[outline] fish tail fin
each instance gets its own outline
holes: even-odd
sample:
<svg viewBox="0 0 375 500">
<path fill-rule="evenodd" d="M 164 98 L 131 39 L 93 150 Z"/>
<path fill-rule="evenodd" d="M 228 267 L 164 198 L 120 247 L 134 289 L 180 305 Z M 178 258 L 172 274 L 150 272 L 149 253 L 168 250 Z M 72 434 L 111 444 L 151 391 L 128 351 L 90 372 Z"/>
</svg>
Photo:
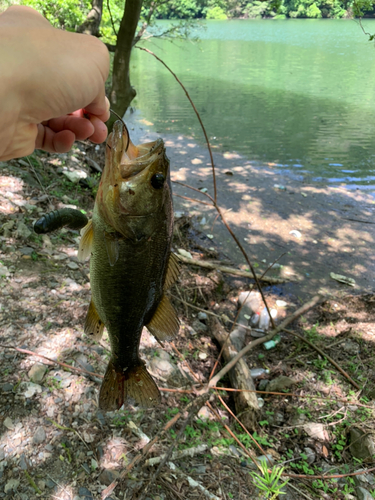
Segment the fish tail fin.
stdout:
<svg viewBox="0 0 375 500">
<path fill-rule="evenodd" d="M 102 384 L 99 395 L 99 408 L 106 411 L 113 411 L 119 409 L 127 400 L 132 399 L 141 407 L 152 407 L 159 403 L 161 398 L 160 392 L 153 379 L 146 369 L 144 364 L 128 369 L 124 371 L 120 368 L 116 368 L 111 359 L 108 365 Z"/>
</svg>

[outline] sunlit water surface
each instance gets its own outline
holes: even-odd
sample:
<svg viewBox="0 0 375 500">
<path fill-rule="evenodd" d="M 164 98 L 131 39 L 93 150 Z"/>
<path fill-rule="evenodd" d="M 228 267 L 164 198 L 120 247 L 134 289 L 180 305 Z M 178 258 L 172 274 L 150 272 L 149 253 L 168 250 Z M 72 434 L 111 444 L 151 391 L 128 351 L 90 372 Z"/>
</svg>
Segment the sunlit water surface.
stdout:
<svg viewBox="0 0 375 500">
<path fill-rule="evenodd" d="M 238 20 L 234 21 L 210 21 L 205 23 L 206 30 L 199 30 L 200 42 L 179 41 L 172 43 L 157 39 L 146 46 L 164 60 L 184 83 L 200 113 L 213 144 L 218 145 L 221 151 L 236 151 L 250 159 L 261 162 L 276 164 L 288 175 L 301 180 L 323 181 L 332 184 L 346 184 L 348 188 L 375 189 L 375 49 L 356 22 L 351 20 L 293 20 L 277 21 Z M 189 134 L 204 142 L 199 124 L 185 95 L 170 73 L 149 54 L 134 49 L 131 64 L 131 79 L 138 93 L 135 103 L 145 119 L 153 123 L 155 131 Z M 375 32 L 375 20 L 366 20 L 363 25 L 371 33 Z"/>
</svg>

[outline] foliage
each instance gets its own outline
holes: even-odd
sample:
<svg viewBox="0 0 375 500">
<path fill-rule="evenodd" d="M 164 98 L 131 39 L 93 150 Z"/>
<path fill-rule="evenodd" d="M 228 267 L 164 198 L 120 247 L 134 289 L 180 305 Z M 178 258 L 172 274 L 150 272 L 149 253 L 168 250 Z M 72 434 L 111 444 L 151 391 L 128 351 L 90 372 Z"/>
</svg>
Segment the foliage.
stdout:
<svg viewBox="0 0 375 500">
<path fill-rule="evenodd" d="M 266 498 L 270 498 L 271 496 L 274 498 L 278 495 L 287 494 L 280 490 L 287 484 L 288 480 L 281 484 L 280 485 L 281 478 L 284 468 L 274 466 L 270 473 L 268 469 L 268 464 L 266 460 L 262 460 L 259 465 L 262 475 L 258 474 L 255 472 L 249 472 L 252 478 L 255 486 L 266 494 Z"/>
<path fill-rule="evenodd" d="M 196 19 L 259 18 L 310 18 L 314 19 L 325 18 L 360 17 L 366 16 L 372 18 L 375 14 L 375 0 L 228 0 L 144 0 L 140 20 L 140 26 L 146 22 L 149 26 L 146 36 L 160 36 L 165 34 L 153 27 L 153 19 L 163 19 L 184 21 L 181 25 L 174 24 L 164 30 L 168 37 L 185 37 L 187 33 L 186 21 Z M 0 0 L 1 9 L 16 3 L 32 7 L 38 11 L 51 22 L 54 26 L 72 31 L 84 21 L 91 6 L 91 0 Z M 112 44 L 116 44 L 116 36 L 113 30 L 112 19 L 117 33 L 124 10 L 125 0 L 109 0 L 110 13 L 106 1 L 103 2 L 103 10 L 100 30 L 103 41 Z"/>
<path fill-rule="evenodd" d="M 75 31 L 77 27 L 84 21 L 91 7 L 91 0 L 52 0 L 48 1 L 42 0 L 21 0 L 19 3 L 33 8 L 42 14 L 53 26 L 71 31 Z"/>
</svg>

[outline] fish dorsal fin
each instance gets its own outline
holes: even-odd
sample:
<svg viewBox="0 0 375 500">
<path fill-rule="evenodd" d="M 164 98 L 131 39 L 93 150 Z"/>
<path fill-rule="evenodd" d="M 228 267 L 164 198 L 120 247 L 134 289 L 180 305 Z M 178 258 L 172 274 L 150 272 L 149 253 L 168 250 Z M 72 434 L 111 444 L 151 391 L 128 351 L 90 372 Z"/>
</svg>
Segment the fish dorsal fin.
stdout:
<svg viewBox="0 0 375 500">
<path fill-rule="evenodd" d="M 78 260 L 82 262 L 90 256 L 93 242 L 93 231 L 92 220 L 90 220 L 85 227 L 81 229 L 81 238 L 79 246 L 78 255 Z"/>
<path fill-rule="evenodd" d="M 151 320 L 146 326 L 148 330 L 152 333 L 158 341 L 168 340 L 177 334 L 179 330 L 179 321 L 177 317 L 176 313 L 172 305 L 167 297 L 163 295 L 158 307 L 153 316 Z"/>
<path fill-rule="evenodd" d="M 98 341 L 101 339 L 105 325 L 100 318 L 92 299 L 91 299 L 88 311 L 85 322 L 84 329 L 84 333 L 88 335 L 93 335 L 94 339 Z"/>
<path fill-rule="evenodd" d="M 171 252 L 170 254 L 166 276 L 164 284 L 164 290 L 166 290 L 176 281 L 178 277 L 180 272 L 180 268 L 177 256 L 173 253 Z"/>
<path fill-rule="evenodd" d="M 114 266 L 118 260 L 119 256 L 119 238 L 117 234 L 118 233 L 112 233 L 105 231 L 104 232 L 104 237 L 105 245 L 110 265 Z"/>
</svg>

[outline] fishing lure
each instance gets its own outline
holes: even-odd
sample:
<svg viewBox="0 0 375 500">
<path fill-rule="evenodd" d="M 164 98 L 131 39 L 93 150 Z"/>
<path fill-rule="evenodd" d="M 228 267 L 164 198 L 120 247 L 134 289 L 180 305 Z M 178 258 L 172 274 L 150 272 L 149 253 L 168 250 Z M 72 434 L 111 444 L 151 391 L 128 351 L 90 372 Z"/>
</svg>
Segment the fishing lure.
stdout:
<svg viewBox="0 0 375 500">
<path fill-rule="evenodd" d="M 71 229 L 80 229 L 87 225 L 88 219 L 83 213 L 78 210 L 69 208 L 64 208 L 62 209 L 56 210 L 45 215 L 35 222 L 34 227 L 34 231 L 38 234 L 45 234 L 61 228 L 66 226 Z"/>
</svg>

